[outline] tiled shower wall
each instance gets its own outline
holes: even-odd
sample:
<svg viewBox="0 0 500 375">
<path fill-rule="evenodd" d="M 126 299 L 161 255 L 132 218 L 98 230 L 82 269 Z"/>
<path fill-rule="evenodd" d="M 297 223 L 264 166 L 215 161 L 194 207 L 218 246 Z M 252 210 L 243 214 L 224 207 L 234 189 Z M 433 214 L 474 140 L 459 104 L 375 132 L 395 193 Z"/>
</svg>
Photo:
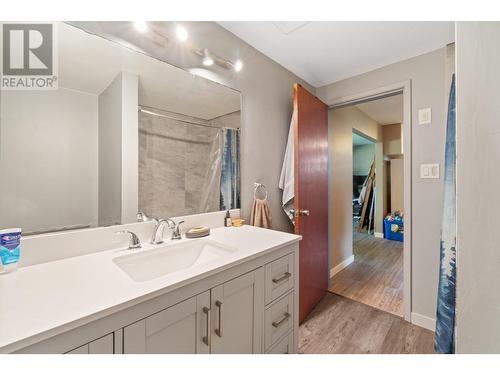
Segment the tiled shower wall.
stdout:
<svg viewBox="0 0 500 375">
<path fill-rule="evenodd" d="M 220 159 L 220 145 L 219 126 L 240 128 L 240 112 L 223 116 L 209 121 L 154 109 L 155 113 L 167 115 L 187 121 L 203 124 L 214 128 L 206 127 L 145 113 L 139 111 L 139 210 L 151 216 L 161 218 L 179 215 L 186 215 L 204 212 L 218 211 L 220 198 L 220 163 L 214 163 L 214 159 Z"/>
</svg>

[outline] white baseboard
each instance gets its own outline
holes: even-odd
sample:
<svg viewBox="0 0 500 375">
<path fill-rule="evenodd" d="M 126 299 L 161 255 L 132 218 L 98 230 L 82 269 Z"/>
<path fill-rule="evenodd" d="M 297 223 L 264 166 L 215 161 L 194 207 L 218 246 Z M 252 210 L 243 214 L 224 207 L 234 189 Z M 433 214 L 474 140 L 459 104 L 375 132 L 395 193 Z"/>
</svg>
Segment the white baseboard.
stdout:
<svg viewBox="0 0 500 375">
<path fill-rule="evenodd" d="M 343 270 L 343 269 L 351 264 L 354 260 L 354 255 L 352 255 L 346 259 L 336 266 L 334 268 L 330 269 L 330 278 L 331 278 L 336 274 Z"/>
<path fill-rule="evenodd" d="M 434 332 L 435 328 L 436 320 L 432 318 L 416 313 L 412 312 L 411 315 L 411 323 L 419 326 L 425 328 Z"/>
<path fill-rule="evenodd" d="M 384 233 L 376 232 L 374 232 L 374 237 L 379 238 L 384 238 Z"/>
</svg>

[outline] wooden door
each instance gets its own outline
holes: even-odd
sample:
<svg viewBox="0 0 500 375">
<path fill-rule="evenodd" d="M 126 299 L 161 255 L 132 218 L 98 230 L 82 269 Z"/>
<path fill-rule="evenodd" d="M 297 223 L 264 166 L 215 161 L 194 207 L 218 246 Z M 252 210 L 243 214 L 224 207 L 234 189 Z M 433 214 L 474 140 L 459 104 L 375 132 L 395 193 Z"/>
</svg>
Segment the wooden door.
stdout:
<svg viewBox="0 0 500 375">
<path fill-rule="evenodd" d="M 216 287 L 211 290 L 212 327 L 211 344 L 211 353 L 218 354 L 226 354 L 237 353 L 241 354 L 262 353 L 262 336 L 264 301 L 263 268 L 243 275 Z"/>
<path fill-rule="evenodd" d="M 210 292 L 208 291 L 184 301 L 124 328 L 124 354 L 186 354 L 209 353 L 209 343 L 206 339 L 209 326 L 207 318 L 207 313 L 210 306 Z"/>
<path fill-rule="evenodd" d="M 295 174 L 295 233 L 303 236 L 300 246 L 299 257 L 299 319 L 301 323 L 326 293 L 328 286 L 328 107 L 316 97 L 299 85 L 294 84 L 294 112 L 295 142 L 294 146 Z"/>
</svg>

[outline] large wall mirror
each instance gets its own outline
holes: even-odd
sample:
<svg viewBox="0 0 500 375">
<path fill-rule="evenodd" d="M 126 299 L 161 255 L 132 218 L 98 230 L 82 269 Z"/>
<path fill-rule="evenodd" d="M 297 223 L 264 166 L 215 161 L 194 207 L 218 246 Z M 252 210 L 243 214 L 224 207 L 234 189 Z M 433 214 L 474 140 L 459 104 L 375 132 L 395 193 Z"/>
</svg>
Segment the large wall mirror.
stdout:
<svg viewBox="0 0 500 375">
<path fill-rule="evenodd" d="M 190 73 L 127 47 L 60 22 L 57 26 L 58 68 L 58 90 L 22 90 L 1 92 L 0 153 L 0 228 L 20 227 L 28 234 L 120 224 L 134 222 L 139 211 L 160 218 L 236 208 L 240 206 L 240 181 L 239 158 L 240 132 L 240 92 Z"/>
</svg>

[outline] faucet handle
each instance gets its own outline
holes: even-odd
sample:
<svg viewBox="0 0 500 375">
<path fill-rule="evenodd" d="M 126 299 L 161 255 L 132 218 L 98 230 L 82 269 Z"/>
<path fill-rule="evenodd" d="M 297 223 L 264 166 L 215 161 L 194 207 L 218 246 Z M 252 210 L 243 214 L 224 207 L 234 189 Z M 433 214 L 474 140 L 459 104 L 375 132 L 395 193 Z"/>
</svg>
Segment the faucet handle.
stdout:
<svg viewBox="0 0 500 375">
<path fill-rule="evenodd" d="M 153 218 L 151 218 L 144 213 L 145 212 L 139 211 L 136 216 L 138 222 L 146 222 L 151 220 Z M 154 221 L 154 218 L 153 219 Z"/>
<path fill-rule="evenodd" d="M 180 231 L 180 225 L 186 221 L 183 220 L 176 223 L 175 228 L 173 231 L 171 239 L 173 240 L 177 239 L 181 239 L 182 237 Z"/>
<path fill-rule="evenodd" d="M 130 231 L 123 230 L 121 231 L 116 231 L 115 234 L 127 234 L 130 236 L 129 245 L 128 249 L 138 249 L 142 247 L 141 244 L 139 237 L 134 233 Z"/>
<path fill-rule="evenodd" d="M 167 219 L 163 219 L 167 222 L 169 228 L 173 230 L 174 229 L 175 229 L 177 225 L 175 221 L 174 220 L 170 218 L 165 218 Z"/>
</svg>

